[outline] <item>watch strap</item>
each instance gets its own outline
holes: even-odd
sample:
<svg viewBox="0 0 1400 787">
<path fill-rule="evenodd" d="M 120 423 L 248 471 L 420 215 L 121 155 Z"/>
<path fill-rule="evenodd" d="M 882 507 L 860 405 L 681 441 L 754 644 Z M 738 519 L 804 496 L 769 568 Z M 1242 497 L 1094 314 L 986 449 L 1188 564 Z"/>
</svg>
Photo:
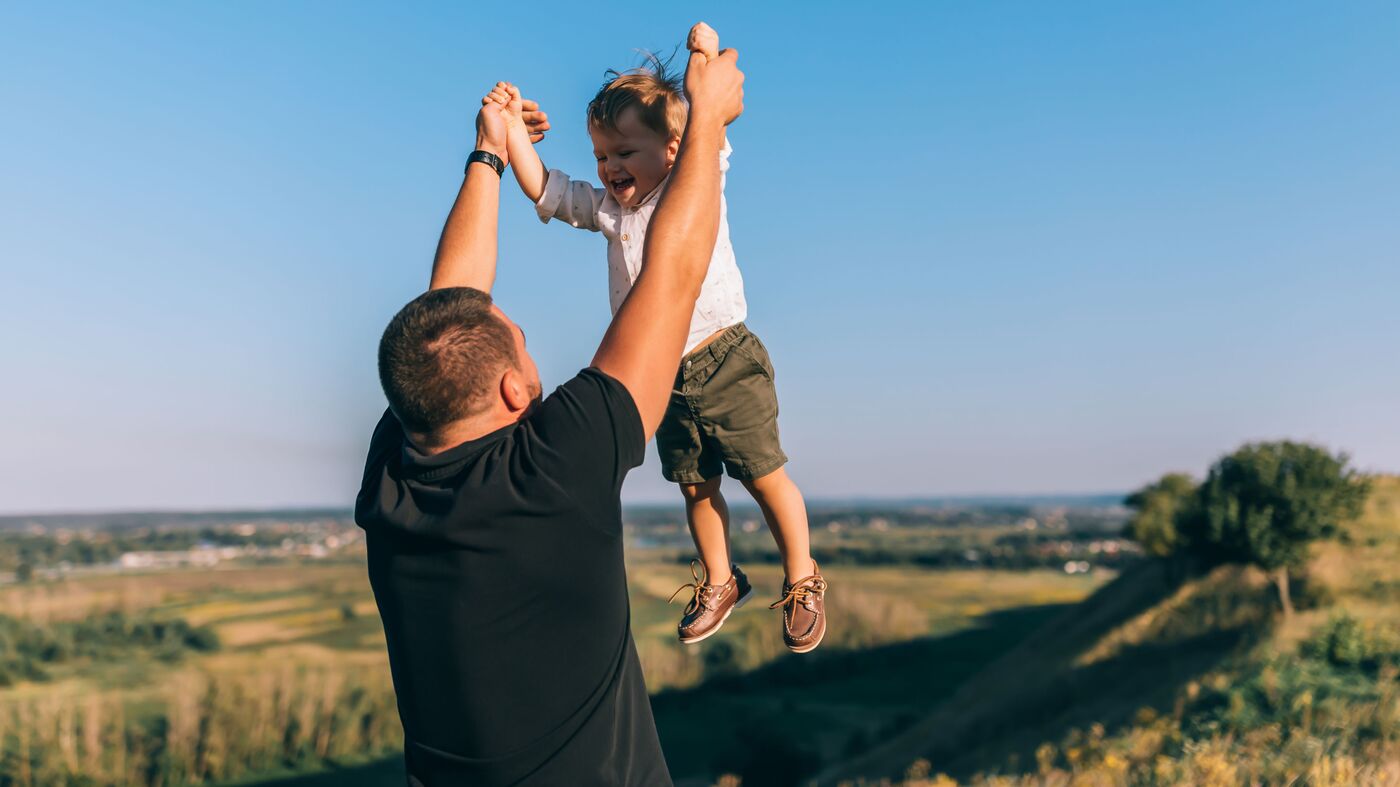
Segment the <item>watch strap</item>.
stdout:
<svg viewBox="0 0 1400 787">
<path fill-rule="evenodd" d="M 493 153 L 479 149 L 474 151 L 468 156 L 465 169 L 469 169 L 471 164 L 477 162 L 485 163 L 491 166 L 496 172 L 498 176 L 502 175 L 505 168 L 505 162 L 498 156 Z"/>
</svg>

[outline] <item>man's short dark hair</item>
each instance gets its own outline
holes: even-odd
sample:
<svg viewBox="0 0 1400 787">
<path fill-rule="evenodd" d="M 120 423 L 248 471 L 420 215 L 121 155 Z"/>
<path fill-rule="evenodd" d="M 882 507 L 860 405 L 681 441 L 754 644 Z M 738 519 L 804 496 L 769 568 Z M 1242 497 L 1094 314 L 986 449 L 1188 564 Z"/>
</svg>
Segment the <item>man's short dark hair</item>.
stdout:
<svg viewBox="0 0 1400 787">
<path fill-rule="evenodd" d="M 432 289 L 409 303 L 390 321 L 379 344 L 378 363 L 379 375 L 389 406 L 407 431 L 427 435 L 446 425 L 484 410 L 490 403 L 489 394 L 504 366 L 518 364 L 514 338 L 508 326 L 491 311 L 491 295 L 471 287 Z"/>
</svg>

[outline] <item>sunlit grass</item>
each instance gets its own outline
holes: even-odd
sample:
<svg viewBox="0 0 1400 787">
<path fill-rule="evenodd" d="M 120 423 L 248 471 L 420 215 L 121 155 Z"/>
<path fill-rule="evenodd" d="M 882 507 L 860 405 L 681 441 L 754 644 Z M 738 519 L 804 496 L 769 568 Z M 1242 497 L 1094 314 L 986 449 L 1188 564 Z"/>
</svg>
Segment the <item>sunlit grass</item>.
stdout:
<svg viewBox="0 0 1400 787">
<path fill-rule="evenodd" d="M 1165 707 L 1141 707 L 1121 724 L 1081 723 L 1034 749 L 1034 756 L 1007 759 L 997 766 L 956 780 L 939 771 L 949 768 L 948 758 L 919 759 L 907 766 L 903 778 L 868 781 L 853 777 L 845 784 L 899 784 L 911 787 L 966 785 L 1196 785 L 1222 787 L 1244 784 L 1337 787 L 1356 785 L 1400 786 L 1400 478 L 1376 478 L 1364 513 L 1338 541 L 1317 545 L 1307 570 L 1305 605 L 1289 622 L 1280 620 L 1265 577 L 1253 569 L 1226 567 L 1184 585 L 1161 602 L 1120 622 L 1094 641 L 1076 644 L 1075 670 L 1118 659 L 1130 669 L 1139 652 L 1229 627 L 1253 629 L 1258 635 L 1220 653 L 1215 664 L 1181 687 Z M 1126 703 L 1143 694 L 1126 680 L 1116 688 Z M 1072 672 L 1048 674 L 1041 681 L 1076 681 Z M 988 684 L 982 692 L 984 702 L 1002 702 Z M 999 748 L 1004 758 L 1016 750 L 1009 740 Z M 1030 712 L 1054 718 L 1049 706 Z M 1035 680 L 1007 688 L 1028 691 Z M 871 770 L 890 768 L 871 762 Z"/>
</svg>

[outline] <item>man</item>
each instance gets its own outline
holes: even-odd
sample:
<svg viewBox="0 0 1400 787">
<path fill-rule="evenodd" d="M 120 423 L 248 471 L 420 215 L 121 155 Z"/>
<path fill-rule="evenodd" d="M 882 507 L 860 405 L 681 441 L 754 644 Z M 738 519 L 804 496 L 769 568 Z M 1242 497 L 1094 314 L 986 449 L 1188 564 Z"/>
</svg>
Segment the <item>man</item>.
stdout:
<svg viewBox="0 0 1400 787">
<path fill-rule="evenodd" d="M 522 332 L 489 298 L 495 272 L 499 174 L 507 160 L 506 127 L 496 105 L 486 104 L 477 118 L 477 147 L 440 241 L 429 292 L 410 303 L 390 322 L 380 346 L 380 376 L 390 405 L 372 439 L 355 519 L 367 532 L 370 578 L 383 621 L 405 737 L 405 759 L 411 785 L 669 785 L 668 776 L 631 635 L 622 541 L 620 490 L 625 473 L 642 462 L 644 446 L 661 421 L 715 240 L 720 206 L 719 154 L 726 125 L 742 112 L 742 77 L 732 50 L 712 60 L 692 54 L 685 85 L 691 108 L 683 147 L 645 243 L 643 273 L 609 327 L 590 366 L 545 399 Z"/>
</svg>

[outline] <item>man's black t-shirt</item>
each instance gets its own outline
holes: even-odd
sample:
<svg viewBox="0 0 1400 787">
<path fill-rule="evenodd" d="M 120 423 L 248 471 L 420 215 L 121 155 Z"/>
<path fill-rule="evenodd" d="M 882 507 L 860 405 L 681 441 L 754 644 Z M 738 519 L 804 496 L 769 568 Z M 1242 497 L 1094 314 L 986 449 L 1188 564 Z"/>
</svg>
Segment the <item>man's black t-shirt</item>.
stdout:
<svg viewBox="0 0 1400 787">
<path fill-rule="evenodd" d="M 367 534 L 369 575 L 383 622 L 405 738 L 405 757 L 411 785 L 670 785 L 632 636 L 623 555 L 620 490 L 626 471 L 642 463 L 645 440 L 640 418 L 631 396 L 619 382 L 595 369 L 586 369 L 546 398 L 525 420 L 439 454 L 425 457 L 408 443 L 396 418 L 387 412 L 374 431 L 355 517 Z"/>
</svg>

